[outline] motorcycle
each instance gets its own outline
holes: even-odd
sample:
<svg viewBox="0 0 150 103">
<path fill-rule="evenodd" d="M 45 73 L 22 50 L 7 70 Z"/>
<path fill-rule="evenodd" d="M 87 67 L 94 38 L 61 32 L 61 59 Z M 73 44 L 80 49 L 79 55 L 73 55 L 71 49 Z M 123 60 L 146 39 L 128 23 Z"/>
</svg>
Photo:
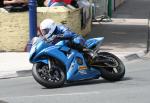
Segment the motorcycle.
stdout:
<svg viewBox="0 0 150 103">
<path fill-rule="evenodd" d="M 47 88 L 55 88 L 63 86 L 66 83 L 85 80 L 97 79 L 101 77 L 109 81 L 118 81 L 122 79 L 124 77 L 125 73 L 125 67 L 123 63 L 118 57 L 111 53 L 106 52 L 102 52 L 99 48 L 101 45 L 104 39 L 104 37 L 95 38 L 87 39 L 85 43 L 86 47 L 83 51 L 79 51 L 77 48 L 78 46 L 72 42 L 73 41 L 65 38 L 61 38 L 60 40 L 55 40 L 58 38 L 54 37 L 49 38 L 51 39 L 46 39 L 42 37 L 35 37 L 33 40 L 32 47 L 30 51 L 30 55 L 29 60 L 32 64 L 33 62 L 32 74 L 34 78 L 38 83 Z"/>
</svg>

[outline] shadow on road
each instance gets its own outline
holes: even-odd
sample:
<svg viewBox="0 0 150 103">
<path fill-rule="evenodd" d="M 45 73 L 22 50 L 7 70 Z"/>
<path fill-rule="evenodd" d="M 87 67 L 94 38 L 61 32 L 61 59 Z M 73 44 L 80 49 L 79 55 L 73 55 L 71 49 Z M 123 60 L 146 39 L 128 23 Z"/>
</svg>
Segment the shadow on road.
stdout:
<svg viewBox="0 0 150 103">
<path fill-rule="evenodd" d="M 65 84 L 64 87 L 74 86 L 78 86 L 91 85 L 103 83 L 110 83 L 106 80 L 102 79 L 95 79 L 97 80 L 92 80 L 82 81 L 74 82 Z"/>
<path fill-rule="evenodd" d="M 108 83 L 112 83 L 125 81 L 132 80 L 132 78 L 130 77 L 124 77 L 121 81 L 117 81 L 113 82 L 105 80 L 106 79 L 102 79 L 88 80 L 84 81 L 72 82 L 64 84 L 63 88 L 75 86 L 81 86 L 90 85 L 101 84 L 106 83 L 104 84 Z M 51 89 L 57 89 L 55 88 L 48 88 Z M 44 89 L 49 89 L 47 88 L 41 88 Z"/>
<path fill-rule="evenodd" d="M 131 77 L 125 77 L 121 80 L 124 81 L 133 80 L 133 78 Z"/>
<path fill-rule="evenodd" d="M 98 79 L 94 80 L 82 81 L 81 81 L 69 83 L 65 84 L 64 87 L 74 86 L 78 86 L 91 85 L 99 84 L 106 83 L 114 83 L 114 82 L 108 81 L 104 79 Z M 124 78 L 120 81 L 114 81 L 117 82 L 118 82 L 132 80 L 132 78 L 130 77 L 126 77 Z"/>
<path fill-rule="evenodd" d="M 8 102 L 1 100 L 0 99 L 0 103 L 8 103 Z"/>
</svg>

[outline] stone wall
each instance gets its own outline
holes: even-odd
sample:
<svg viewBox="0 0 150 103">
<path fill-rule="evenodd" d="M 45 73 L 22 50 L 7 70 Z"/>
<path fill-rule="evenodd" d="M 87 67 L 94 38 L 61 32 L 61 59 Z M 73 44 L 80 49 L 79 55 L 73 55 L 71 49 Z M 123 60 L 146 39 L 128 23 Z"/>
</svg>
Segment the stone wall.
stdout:
<svg viewBox="0 0 150 103">
<path fill-rule="evenodd" d="M 89 33 L 91 30 L 91 20 L 88 21 L 90 22 L 88 22 L 86 27 L 83 29 L 81 29 L 81 16 L 80 9 L 69 8 L 61 6 L 59 7 L 50 7 L 52 8 L 46 7 L 41 7 L 37 8 L 38 21 L 38 25 L 39 25 L 41 21 L 47 18 L 48 18 L 52 19 L 58 23 L 61 23 L 67 26 L 73 31 L 79 34 L 85 35 Z"/>
<path fill-rule="evenodd" d="M 29 39 L 29 19 L 28 12 L 9 13 L 5 11 L 5 10 L 1 8 L 0 11 L 0 51 L 20 51 L 20 52 L 25 50 L 27 43 Z M 80 9 L 73 9 L 75 8 L 70 9 L 65 7 L 56 7 L 50 8 L 46 7 L 37 8 L 38 24 L 39 25 L 42 20 L 46 18 L 50 18 L 55 20 L 56 22 L 65 24 L 66 25 L 72 29 L 70 30 L 72 30 L 80 34 L 85 35 L 91 31 L 91 20 L 87 23 L 88 25 L 83 29 L 81 29 L 81 16 Z"/>
<path fill-rule="evenodd" d="M 16 13 L 12 13 L 0 12 L 0 51 L 24 51 L 25 48 L 28 41 L 29 29 L 28 16 L 28 12 Z"/>
</svg>

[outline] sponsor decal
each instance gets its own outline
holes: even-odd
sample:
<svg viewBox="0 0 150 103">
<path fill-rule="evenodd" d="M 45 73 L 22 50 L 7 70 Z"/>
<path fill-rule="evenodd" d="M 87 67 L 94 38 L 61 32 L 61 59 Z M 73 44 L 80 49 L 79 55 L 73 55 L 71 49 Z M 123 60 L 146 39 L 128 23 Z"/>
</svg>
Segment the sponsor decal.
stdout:
<svg viewBox="0 0 150 103">
<path fill-rule="evenodd" d="M 87 68 L 87 66 L 79 66 L 78 70 L 86 70 Z"/>
</svg>

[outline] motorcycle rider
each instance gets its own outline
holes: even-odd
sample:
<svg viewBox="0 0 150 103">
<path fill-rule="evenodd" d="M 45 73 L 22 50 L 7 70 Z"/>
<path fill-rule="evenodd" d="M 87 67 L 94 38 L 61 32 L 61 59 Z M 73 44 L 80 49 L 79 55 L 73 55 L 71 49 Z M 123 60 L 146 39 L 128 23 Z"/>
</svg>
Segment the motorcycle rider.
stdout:
<svg viewBox="0 0 150 103">
<path fill-rule="evenodd" d="M 55 37 L 59 39 L 64 38 L 72 40 L 73 44 L 75 45 L 74 48 L 75 46 L 77 50 L 82 51 L 83 51 L 83 47 L 84 49 L 85 47 L 84 48 L 85 40 L 82 36 L 77 34 L 74 32 L 73 32 L 67 27 L 62 24 L 57 24 L 51 19 L 46 19 L 42 21 L 40 25 L 40 30 L 42 34 L 45 38 L 48 38 Z"/>
</svg>

